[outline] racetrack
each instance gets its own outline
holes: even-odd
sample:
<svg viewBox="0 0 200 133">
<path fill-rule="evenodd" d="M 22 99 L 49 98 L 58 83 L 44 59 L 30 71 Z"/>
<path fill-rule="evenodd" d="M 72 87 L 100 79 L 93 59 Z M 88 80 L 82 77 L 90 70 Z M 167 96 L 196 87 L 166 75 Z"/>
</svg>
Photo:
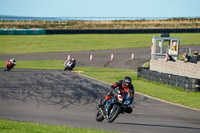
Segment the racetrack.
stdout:
<svg viewBox="0 0 200 133">
<path fill-rule="evenodd" d="M 170 133 L 174 132 L 189 133 L 200 133 L 200 111 L 185 108 L 160 101 L 136 93 L 134 105 L 134 110 L 132 114 L 127 114 L 121 115 L 111 124 L 104 121 L 100 123 L 95 121 L 95 117 L 97 109 L 97 102 L 99 98 L 104 98 L 111 85 L 109 84 L 83 76 L 78 73 L 59 70 L 48 70 L 14 69 L 9 72 L 5 72 L 0 68 L 0 118 L 19 121 L 37 122 L 49 124 L 86 128 L 92 128 L 115 131 L 141 133 Z M 89 51 L 76 52 L 54 53 L 23 54 L 7 55 L 0 55 L 0 60 L 7 60 L 10 58 L 15 57 L 17 61 L 20 60 L 66 60 L 68 54 L 77 59 L 77 66 L 99 67 L 122 68 L 136 69 L 139 66 L 150 59 L 149 48 L 135 48 L 133 49 L 119 49 L 111 50 Z M 200 51 L 200 47 L 196 45 L 191 46 L 193 51 L 196 50 Z M 135 59 L 130 61 L 131 53 L 135 53 Z M 93 53 L 93 61 L 89 62 L 89 55 Z M 113 52 L 114 56 L 114 61 L 110 61 L 110 56 Z"/>
<path fill-rule="evenodd" d="M 142 48 L 129 48 L 106 50 L 87 51 L 69 52 L 49 53 L 41 53 L 21 54 L 15 54 L 1 55 L 0 53 L 0 59 L 6 61 L 10 59 L 10 58 L 14 58 L 18 61 L 23 60 L 63 60 L 63 61 L 67 59 L 69 55 L 77 60 L 77 66 L 84 67 L 106 67 L 110 68 L 137 69 L 137 68 L 150 60 L 150 49 L 149 47 L 146 47 Z M 183 53 L 183 48 L 191 48 L 192 53 L 195 49 L 196 50 L 200 52 L 200 45 L 191 45 L 187 46 L 181 46 L 180 53 L 180 54 Z M 94 55 L 93 56 L 93 61 L 89 61 L 90 54 Z M 111 61 L 111 56 L 112 52 L 114 56 L 114 60 Z M 134 60 L 131 60 L 132 52 L 134 55 Z"/>
<path fill-rule="evenodd" d="M 7 60 L 14 57 L 17 61 L 22 60 L 67 60 L 68 56 L 69 54 L 71 58 L 75 58 L 77 61 L 77 66 L 83 67 L 87 66 L 88 67 L 101 67 L 118 68 L 131 69 L 135 69 L 139 66 L 141 66 L 150 59 L 150 54 L 149 48 L 132 48 L 130 49 L 124 49 L 104 50 L 89 51 L 69 52 L 49 53 L 34 53 L 28 54 L 0 55 L 0 59 L 3 60 Z M 131 60 L 132 52 L 135 56 L 134 60 Z M 111 61 L 111 54 L 115 55 L 114 56 L 114 60 Z M 90 56 L 92 54 L 93 59 L 94 60 L 90 61 Z"/>
<path fill-rule="evenodd" d="M 97 109 L 97 105 L 96 104 L 99 98 L 103 98 L 110 87 L 110 84 L 109 84 L 83 76 L 78 73 L 58 70 L 32 70 L 28 69 L 24 70 L 20 69 L 14 69 L 10 72 L 5 72 L 0 68 L 0 118 L 11 120 L 34 122 L 38 122 L 42 123 L 68 126 L 86 128 L 92 128 L 115 131 L 141 133 L 171 133 L 175 132 L 186 133 L 200 133 L 200 111 L 185 108 L 160 101 L 136 93 L 134 105 L 134 110 L 132 114 L 127 114 L 121 115 L 112 123 L 108 123 L 105 121 L 101 122 L 96 122 L 95 117 Z"/>
</svg>

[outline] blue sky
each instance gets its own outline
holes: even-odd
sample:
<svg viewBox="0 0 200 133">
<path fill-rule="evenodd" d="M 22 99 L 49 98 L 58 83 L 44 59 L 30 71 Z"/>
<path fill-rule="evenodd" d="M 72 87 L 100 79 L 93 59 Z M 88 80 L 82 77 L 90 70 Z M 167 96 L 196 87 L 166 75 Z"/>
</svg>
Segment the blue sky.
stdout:
<svg viewBox="0 0 200 133">
<path fill-rule="evenodd" d="M 200 16 L 200 10 L 199 6 L 200 4 L 200 0 L 0 0 L 0 15 L 15 15 L 19 16 L 42 17 L 189 17 Z"/>
</svg>

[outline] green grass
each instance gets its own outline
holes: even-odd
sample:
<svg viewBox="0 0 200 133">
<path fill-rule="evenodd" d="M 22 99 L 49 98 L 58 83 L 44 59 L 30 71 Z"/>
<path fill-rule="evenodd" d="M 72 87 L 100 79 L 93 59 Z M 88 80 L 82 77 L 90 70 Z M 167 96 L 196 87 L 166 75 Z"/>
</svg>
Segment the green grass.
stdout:
<svg viewBox="0 0 200 133">
<path fill-rule="evenodd" d="M 0 133 L 113 133 L 115 132 L 99 130 L 83 128 L 75 128 L 71 127 L 63 126 L 47 125 L 38 123 L 31 123 L 19 122 L 4 120 L 0 119 Z"/>
<path fill-rule="evenodd" d="M 183 89 L 179 88 L 173 87 L 159 83 L 151 82 L 149 82 L 145 80 L 138 79 L 136 70 L 128 69 L 123 69 L 103 68 L 99 68 L 79 67 L 75 67 L 74 71 L 83 71 L 82 74 L 110 83 L 114 83 L 119 80 L 124 78 L 123 77 L 127 75 L 131 77 L 133 79 L 133 83 L 135 87 L 136 92 L 138 92 L 151 96 L 167 101 L 178 104 L 193 108 L 200 109 L 200 92 L 194 92 L 184 91 Z M 15 68 L 19 68 L 48 69 L 55 69 L 62 70 L 64 69 L 63 65 L 63 61 L 61 60 L 56 61 L 56 60 L 51 61 L 45 60 L 47 61 L 17 61 L 17 64 Z M 5 66 L 5 61 L 0 61 L 0 68 L 6 67 Z"/>
<path fill-rule="evenodd" d="M 78 70 L 85 71 L 81 74 L 85 75 L 110 83 L 114 83 L 119 80 L 124 78 L 124 77 L 128 75 L 129 76 L 133 79 L 133 84 L 135 87 L 135 91 L 138 92 L 157 98 L 170 102 L 186 106 L 192 108 L 200 109 L 200 92 L 192 92 L 186 91 L 181 88 L 178 88 L 166 85 L 160 83 L 145 81 L 147 80 L 142 80 L 137 78 L 137 73 L 135 70 L 127 69 L 122 69 L 102 68 L 77 68 Z"/>
<path fill-rule="evenodd" d="M 150 47 L 151 43 L 152 36 L 161 36 L 158 34 L 117 34 L 109 35 L 111 34 L 104 35 L 106 34 L 80 35 L 39 35 L 35 36 L 27 35 L 23 36 L 11 35 L 7 36 L 1 35 L 0 38 L 0 54 L 30 53 L 47 52 L 60 52 L 73 51 L 94 50 L 105 49 L 122 48 L 145 47 Z M 77 67 L 73 70 L 78 71 L 83 71 L 82 74 L 104 81 L 110 83 L 114 83 L 127 75 L 133 79 L 133 83 L 135 87 L 136 92 L 140 92 L 154 97 L 193 108 L 200 109 L 200 92 L 189 92 L 179 88 L 172 87 L 165 85 L 157 83 L 149 82 L 145 80 L 138 79 L 137 75 L 135 70 L 125 69 L 98 68 Z M 45 132 L 52 133 L 50 132 L 67 133 L 107 133 L 107 131 L 88 129 L 75 128 L 62 126 L 57 126 L 47 125 L 36 123 L 29 123 L 9 121 L 0 119 L 0 133 L 47 133 Z M 53 69 L 62 70 L 64 69 L 62 60 L 53 60 L 39 61 L 17 61 L 16 69 L 22 69 L 26 68 L 29 69 Z M 191 44 L 200 45 L 200 33 L 188 33 L 184 34 L 171 34 L 171 37 L 178 37 L 182 38 L 181 45 L 189 45 Z M 4 68 L 6 63 L 5 61 L 0 61 L 0 68 Z"/>
<path fill-rule="evenodd" d="M 144 67 L 149 67 L 150 66 L 150 62 L 146 62 L 143 66 Z"/>
<path fill-rule="evenodd" d="M 7 54 L 24 53 L 28 53 L 51 52 L 60 52 L 73 51 L 96 50 L 104 49 L 123 48 L 146 47 L 151 47 L 152 37 L 155 36 L 160 36 L 160 34 L 77 34 L 75 35 L 1 35 L 0 38 L 0 54 Z M 181 45 L 192 45 L 190 44 L 200 45 L 200 33 L 186 33 L 182 34 L 172 34 L 169 36 L 174 37 L 178 37 L 182 39 L 181 41 Z"/>
<path fill-rule="evenodd" d="M 63 63 L 65 62 L 62 60 L 41 60 L 43 61 L 39 60 L 34 60 L 32 61 L 19 61 L 15 62 L 17 63 L 15 67 L 16 68 L 20 68 L 27 69 L 31 68 L 32 69 L 64 69 Z M 6 64 L 7 61 L 0 61 L 0 68 L 5 68 Z"/>
</svg>

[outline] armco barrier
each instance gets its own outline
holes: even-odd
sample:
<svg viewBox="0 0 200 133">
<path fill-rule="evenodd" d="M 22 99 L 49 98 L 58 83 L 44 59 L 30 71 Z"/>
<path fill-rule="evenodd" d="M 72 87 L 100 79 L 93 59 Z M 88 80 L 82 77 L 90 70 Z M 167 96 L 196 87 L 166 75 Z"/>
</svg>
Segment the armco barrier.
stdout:
<svg viewBox="0 0 200 133">
<path fill-rule="evenodd" d="M 200 32 L 200 28 L 186 28 L 182 29 L 46 29 L 46 34 L 134 34 L 151 33 L 198 33 Z"/>
<path fill-rule="evenodd" d="M 0 35 L 45 35 L 46 34 L 46 30 L 44 29 L 0 29 Z"/>
<path fill-rule="evenodd" d="M 139 67 L 138 69 L 137 76 L 148 80 L 151 81 L 159 82 L 172 86 L 184 88 L 185 90 L 194 91 L 200 91 L 200 79 L 191 78 L 182 76 L 176 75 L 165 73 L 158 72 L 156 71 L 152 71 L 147 67 Z"/>
</svg>

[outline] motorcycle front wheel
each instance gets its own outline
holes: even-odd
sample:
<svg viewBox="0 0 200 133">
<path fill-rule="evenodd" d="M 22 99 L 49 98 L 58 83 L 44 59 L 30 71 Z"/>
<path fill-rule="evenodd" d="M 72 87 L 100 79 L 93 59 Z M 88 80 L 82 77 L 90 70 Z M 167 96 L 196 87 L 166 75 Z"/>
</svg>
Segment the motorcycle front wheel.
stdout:
<svg viewBox="0 0 200 133">
<path fill-rule="evenodd" d="M 68 65 L 64 70 L 64 71 L 69 70 L 69 69 Z"/>
<path fill-rule="evenodd" d="M 100 122 L 104 120 L 104 117 L 102 112 L 101 109 L 99 109 L 96 115 L 96 121 Z"/>
<path fill-rule="evenodd" d="M 14 67 L 6 67 L 7 68 L 4 70 L 9 71 Z"/>
<path fill-rule="evenodd" d="M 110 109 L 108 117 L 108 122 L 111 123 L 115 120 L 120 113 L 120 106 L 116 105 L 113 105 L 112 109 Z"/>
</svg>

